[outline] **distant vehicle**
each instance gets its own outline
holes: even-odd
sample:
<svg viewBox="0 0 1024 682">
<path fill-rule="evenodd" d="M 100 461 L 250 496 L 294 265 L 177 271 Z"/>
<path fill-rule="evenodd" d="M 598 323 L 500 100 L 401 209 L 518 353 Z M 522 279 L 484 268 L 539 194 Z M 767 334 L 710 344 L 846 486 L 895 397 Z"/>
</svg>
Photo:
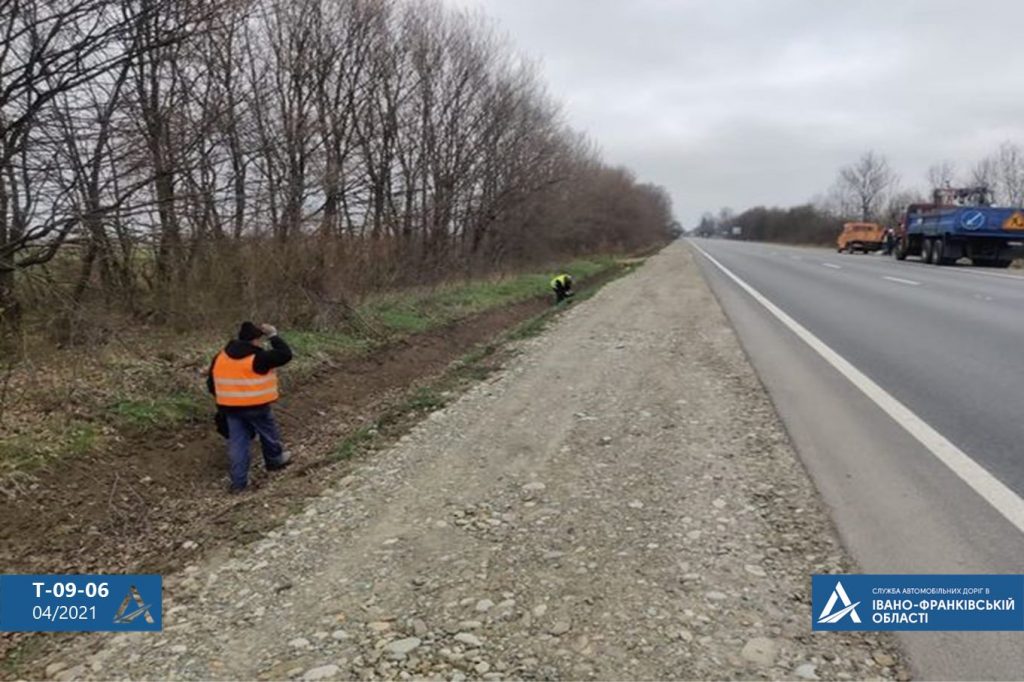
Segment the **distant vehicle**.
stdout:
<svg viewBox="0 0 1024 682">
<path fill-rule="evenodd" d="M 866 252 L 872 252 L 881 249 L 883 244 L 885 231 L 883 227 L 875 223 L 861 222 L 851 222 L 843 224 L 843 229 L 837 239 L 837 250 L 841 253 L 845 252 L 852 253 L 857 251 Z"/>
<path fill-rule="evenodd" d="M 934 191 L 932 204 L 912 204 L 907 207 L 897 231 L 898 241 L 893 255 L 899 260 L 905 260 L 909 256 L 918 256 L 923 262 L 938 265 L 950 265 L 962 258 L 969 258 L 975 266 L 1006 268 L 1017 258 L 1024 257 L 1024 208 L 992 207 L 991 194 L 987 187 L 967 188 L 942 188 Z"/>
</svg>

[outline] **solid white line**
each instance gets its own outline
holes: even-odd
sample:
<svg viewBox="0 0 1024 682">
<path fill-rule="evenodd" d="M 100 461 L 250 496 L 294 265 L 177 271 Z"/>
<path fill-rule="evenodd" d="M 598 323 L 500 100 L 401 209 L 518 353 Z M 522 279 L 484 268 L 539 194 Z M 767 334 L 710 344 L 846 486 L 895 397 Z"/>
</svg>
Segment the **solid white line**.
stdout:
<svg viewBox="0 0 1024 682">
<path fill-rule="evenodd" d="M 826 262 L 821 264 L 823 265 L 823 266 L 835 269 L 842 269 L 842 266 L 837 265 L 832 263 L 828 263 Z"/>
<path fill-rule="evenodd" d="M 882 276 L 883 279 L 899 283 L 915 286 L 918 286 L 922 283 L 915 281 L 896 277 L 886 276 Z"/>
<path fill-rule="evenodd" d="M 1024 500 L 918 416 L 759 292 L 737 276 L 697 244 L 691 241 L 691 245 L 819 355 L 872 401 L 1020 531 L 1024 534 Z"/>
</svg>

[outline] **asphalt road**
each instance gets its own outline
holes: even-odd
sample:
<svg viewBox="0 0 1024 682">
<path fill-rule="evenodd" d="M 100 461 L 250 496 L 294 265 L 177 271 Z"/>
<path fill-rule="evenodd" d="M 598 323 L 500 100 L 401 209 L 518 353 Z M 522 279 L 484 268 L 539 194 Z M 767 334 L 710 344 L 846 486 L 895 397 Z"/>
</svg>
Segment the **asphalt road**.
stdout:
<svg viewBox="0 0 1024 682">
<path fill-rule="evenodd" d="M 856 632 L 807 637 L 807 560 L 834 570 L 849 566 L 817 493 L 784 435 L 766 394 L 684 244 L 673 244 L 624 277 L 562 311 L 542 334 L 518 342 L 499 370 L 423 421 L 391 447 L 355 458 L 342 469 L 317 470 L 335 479 L 313 499 L 289 498 L 288 505 L 305 504 L 284 525 L 234 552 L 210 552 L 185 571 L 164 577 L 163 631 L 131 637 L 114 633 L 63 640 L 24 677 L 34 680 L 63 665 L 57 679 L 397 680 L 406 679 L 626 680 L 785 679 L 894 679 L 902 672 L 895 639 Z"/>
<path fill-rule="evenodd" d="M 1007 272 L 960 267 L 939 267 L 869 255 L 841 255 L 831 251 L 701 239 L 693 242 L 823 342 L 953 444 L 1018 497 L 1024 494 L 1024 279 Z M 775 403 L 791 437 L 829 507 L 842 539 L 865 573 L 1024 573 L 1024 537 L 1018 527 L 923 445 L 706 257 L 700 264 Z M 901 637 L 918 675 L 931 679 L 1021 679 L 1024 675 L 1024 633 L 913 633 Z"/>
</svg>

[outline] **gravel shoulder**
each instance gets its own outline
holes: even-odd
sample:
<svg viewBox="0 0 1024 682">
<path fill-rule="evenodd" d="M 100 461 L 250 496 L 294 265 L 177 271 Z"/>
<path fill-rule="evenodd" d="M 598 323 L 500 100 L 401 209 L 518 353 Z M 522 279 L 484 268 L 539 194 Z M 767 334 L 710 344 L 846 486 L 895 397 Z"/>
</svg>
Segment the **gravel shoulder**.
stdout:
<svg viewBox="0 0 1024 682">
<path fill-rule="evenodd" d="M 263 539 L 165 578 L 164 633 L 84 637 L 36 671 L 49 677 L 230 679 L 465 678 L 585 679 L 752 678 L 856 679 L 906 677 L 894 639 L 876 634 L 810 633 L 810 573 L 856 570 L 838 542 L 825 509 L 791 447 L 770 402 L 685 246 L 676 243 L 559 318 L 541 335 L 521 342 L 508 366 L 423 422 L 392 448 L 372 457 Z"/>
</svg>

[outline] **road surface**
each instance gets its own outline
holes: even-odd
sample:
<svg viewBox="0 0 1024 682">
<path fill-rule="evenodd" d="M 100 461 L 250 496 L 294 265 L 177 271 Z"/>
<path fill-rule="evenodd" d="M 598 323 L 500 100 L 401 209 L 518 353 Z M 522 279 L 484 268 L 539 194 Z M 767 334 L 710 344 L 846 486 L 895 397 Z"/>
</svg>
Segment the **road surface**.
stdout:
<svg viewBox="0 0 1024 682">
<path fill-rule="evenodd" d="M 766 394 L 685 245 L 673 244 L 629 276 L 611 283 L 589 300 L 576 303 L 543 334 L 522 343 L 506 368 L 426 420 L 394 447 L 359 461 L 353 472 L 301 507 L 283 528 L 229 556 L 212 556 L 165 580 L 166 626 L 161 634 L 80 637 L 38 667 L 56 678 L 321 679 L 900 679 L 906 672 L 895 638 L 875 633 L 810 633 L 809 573 L 852 570 L 822 503 L 791 447 Z"/>
<path fill-rule="evenodd" d="M 1024 539 L 1020 527 L 1020 496 L 1024 494 L 1024 400 L 1024 279 L 1005 272 L 956 267 L 944 268 L 868 255 L 840 255 L 830 251 L 699 239 L 691 244 L 721 264 L 701 256 L 701 268 L 733 323 L 750 358 L 769 391 L 799 453 L 830 508 L 845 544 L 866 573 L 1020 573 L 1024 568 Z M 918 674 L 931 679 L 1020 679 L 1024 673 L 1024 633 L 918 633 L 902 637 Z M 783 323 L 721 268 L 732 273 L 907 408 L 938 436 L 949 440 L 989 482 L 973 487 L 937 456 L 935 450 L 900 427 L 892 417 Z"/>
</svg>

